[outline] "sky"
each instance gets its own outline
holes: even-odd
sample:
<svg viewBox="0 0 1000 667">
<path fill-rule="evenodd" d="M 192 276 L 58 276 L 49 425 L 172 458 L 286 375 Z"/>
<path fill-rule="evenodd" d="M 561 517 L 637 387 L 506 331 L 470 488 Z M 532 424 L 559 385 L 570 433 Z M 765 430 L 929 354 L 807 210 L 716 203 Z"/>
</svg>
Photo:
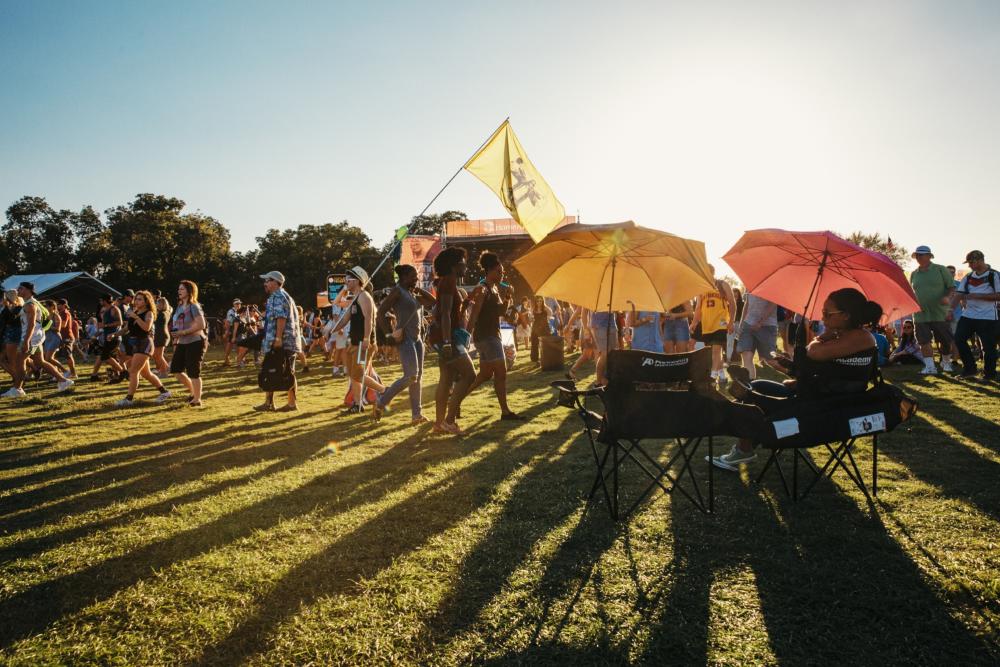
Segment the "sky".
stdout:
<svg viewBox="0 0 1000 667">
<path fill-rule="evenodd" d="M 713 263 L 749 228 L 878 232 L 904 247 L 929 244 L 940 262 L 958 264 L 973 247 L 1000 259 L 1000 2 L 585 2 L 122 2 L 0 1 L 0 203 L 5 207 L 23 195 L 42 195 L 56 208 L 109 208 L 146 191 L 174 196 L 229 227 L 234 249 L 249 250 L 267 229 L 349 220 L 380 245 L 424 206 L 507 116 L 532 160 L 567 209 L 587 224 L 627 220 L 705 242 Z M 429 211 L 462 210 L 472 219 L 508 217 L 498 199 L 469 173 L 460 173 Z"/>
</svg>

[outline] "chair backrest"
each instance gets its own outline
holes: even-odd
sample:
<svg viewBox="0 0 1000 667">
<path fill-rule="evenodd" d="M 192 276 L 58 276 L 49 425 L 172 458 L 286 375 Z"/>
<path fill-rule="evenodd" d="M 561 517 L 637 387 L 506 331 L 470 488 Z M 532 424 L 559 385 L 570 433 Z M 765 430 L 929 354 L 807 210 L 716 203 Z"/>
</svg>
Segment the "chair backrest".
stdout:
<svg viewBox="0 0 1000 667">
<path fill-rule="evenodd" d="M 711 371 L 711 349 L 705 348 L 694 352 L 675 354 L 660 354 L 638 351 L 611 351 L 608 357 L 608 384 L 602 398 L 606 408 L 605 419 L 607 430 L 612 436 L 630 438 L 667 438 L 719 434 L 723 433 L 727 404 L 708 398 L 692 389 L 700 383 L 709 383 Z"/>
<path fill-rule="evenodd" d="M 672 354 L 662 354 L 632 350 L 617 350 L 609 352 L 607 370 L 610 389 L 614 384 L 639 382 L 652 383 L 686 383 L 710 380 L 712 360 L 710 347 L 706 347 L 696 351 Z"/>
</svg>

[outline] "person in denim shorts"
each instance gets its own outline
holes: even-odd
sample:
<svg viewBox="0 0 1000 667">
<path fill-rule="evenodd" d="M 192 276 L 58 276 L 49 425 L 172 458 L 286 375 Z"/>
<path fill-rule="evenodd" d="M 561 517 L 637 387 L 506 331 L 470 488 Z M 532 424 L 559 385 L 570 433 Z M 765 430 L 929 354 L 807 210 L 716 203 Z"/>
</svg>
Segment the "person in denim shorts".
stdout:
<svg viewBox="0 0 1000 667">
<path fill-rule="evenodd" d="M 673 308 L 665 314 L 662 320 L 663 331 L 662 336 L 664 353 L 677 353 L 690 351 L 692 347 L 692 342 L 689 325 L 689 316 L 692 311 L 690 302 L 686 302 Z"/>
</svg>

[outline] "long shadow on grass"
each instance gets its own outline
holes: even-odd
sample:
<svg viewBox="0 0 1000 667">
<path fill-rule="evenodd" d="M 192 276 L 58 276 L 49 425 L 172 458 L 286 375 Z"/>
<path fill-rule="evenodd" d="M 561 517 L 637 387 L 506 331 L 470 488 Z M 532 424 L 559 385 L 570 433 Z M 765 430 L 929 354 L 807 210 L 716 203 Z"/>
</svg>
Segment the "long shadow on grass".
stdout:
<svg viewBox="0 0 1000 667">
<path fill-rule="evenodd" d="M 565 456 L 550 458 L 535 465 L 513 488 L 500 513 L 475 547 L 463 560 L 456 585 L 440 604 L 430 629 L 436 643 L 458 636 L 474 624 L 482 611 L 503 588 L 517 568 L 522 565 L 536 545 L 579 508 L 583 491 L 583 480 L 588 479 L 593 468 L 584 433 L 580 433 L 573 439 Z M 586 568 L 614 539 L 615 530 L 604 531 L 606 539 L 594 540 L 591 522 L 577 522 L 572 535 L 560 548 L 556 558 L 560 565 L 558 570 L 562 575 L 564 567 L 571 569 Z M 568 543 L 571 554 L 568 561 L 558 556 L 566 552 Z M 582 532 L 587 536 L 576 540 Z"/>
<path fill-rule="evenodd" d="M 894 433 L 880 441 L 880 447 L 887 455 L 904 466 L 916 477 L 938 488 L 945 496 L 968 502 L 996 520 L 1000 520 L 1000 487 L 996 484 L 1000 476 L 1000 464 L 984 457 L 923 419 L 919 411 L 911 422 L 909 437 L 900 438 Z M 983 446 L 995 450 L 1000 433 L 997 426 L 980 417 L 966 413 L 958 413 L 954 407 L 907 388 L 921 399 L 921 409 L 938 419 L 946 422 Z"/>
<path fill-rule="evenodd" d="M 1000 425 L 965 409 L 961 403 L 961 397 L 958 401 L 926 393 L 910 387 L 906 388 L 919 400 L 919 410 L 917 414 L 926 413 L 947 424 L 981 446 L 1000 455 Z"/>
<path fill-rule="evenodd" d="M 782 664 L 987 664 L 988 647 L 951 616 L 945 603 L 929 588 L 912 560 L 886 532 L 877 517 L 862 513 L 852 499 L 823 482 L 807 499 L 796 504 L 783 500 L 775 506 L 762 493 L 736 488 L 731 492 L 740 496 L 713 520 L 674 508 L 673 521 L 675 552 L 669 593 L 658 612 L 655 630 L 646 648 L 642 662 L 656 663 L 668 659 L 703 664 L 708 660 L 710 591 L 714 581 L 735 566 L 748 565 L 755 574 L 757 592 L 771 651 Z M 730 639 L 740 641 L 740 628 L 729 626 Z M 776 482 L 768 487 L 771 494 L 783 494 Z M 739 618 L 723 618 L 716 622 L 732 624 Z"/>
<path fill-rule="evenodd" d="M 269 529 L 286 519 L 304 514 L 328 504 L 334 512 L 347 512 L 353 507 L 376 500 L 437 464 L 469 452 L 469 446 L 429 448 L 418 464 L 414 464 L 412 447 L 426 437 L 421 431 L 373 458 L 321 475 L 290 491 L 272 496 L 202 525 L 75 572 L 43 583 L 0 602 L 0 648 L 5 648 L 15 641 L 41 631 L 60 618 L 132 585 L 151 573 L 223 546 L 257 531 Z M 323 429 L 331 435 L 339 430 L 337 424 L 329 424 Z M 294 440 L 275 442 L 276 447 L 294 446 Z M 344 489 L 358 489 L 344 498 Z M 426 517 L 421 515 L 413 520 L 417 524 Z"/>
<path fill-rule="evenodd" d="M 354 589 L 358 580 L 373 577 L 401 557 L 423 545 L 430 538 L 447 530 L 489 502 L 492 489 L 509 475 L 538 455 L 553 454 L 561 443 L 559 439 L 537 440 L 510 445 L 501 443 L 494 451 L 428 488 L 415 493 L 339 539 L 321 552 L 305 560 L 290 571 L 267 596 L 255 602 L 257 612 L 242 622 L 226 638 L 207 648 L 198 664 L 211 665 L 236 665 L 264 652 L 272 631 L 318 598 L 335 595 Z"/>
<path fill-rule="evenodd" d="M 118 450 L 96 459 L 74 462 L 65 465 L 46 468 L 42 470 L 0 480 L 0 492 L 62 476 L 70 475 L 134 458 L 138 455 L 162 450 L 180 444 L 175 442 L 156 444 L 179 438 L 189 441 L 197 438 L 200 432 L 212 429 L 230 421 L 227 417 L 197 422 L 189 422 L 177 428 L 150 433 L 121 436 L 92 443 L 62 449 L 28 458 L 12 461 L 9 466 L 0 466 L 12 468 L 33 466 L 76 457 L 105 452 L 112 449 Z"/>
<path fill-rule="evenodd" d="M 126 463 L 110 469 L 99 469 L 90 474 L 20 494 L 5 501 L 5 508 L 13 511 L 57 499 L 44 506 L 5 519 L 5 523 L 13 529 L 22 530 L 64 517 L 68 508 L 77 513 L 93 510 L 124 498 L 155 493 L 176 484 L 181 484 L 230 467 L 241 466 L 249 462 L 280 457 L 283 466 L 294 465 L 316 451 L 314 439 L 360 433 L 346 425 L 337 425 L 337 430 L 326 420 L 316 426 L 304 419 L 288 423 L 289 430 L 300 424 L 300 429 L 286 431 L 282 440 L 267 439 L 260 444 L 252 444 L 259 440 L 260 430 L 274 427 L 272 423 L 259 423 L 245 429 L 219 436 L 204 443 L 173 443 L 167 448 L 174 450 L 133 463 Z M 367 436 L 374 438 L 391 429 L 385 426 L 378 430 L 364 430 Z M 81 496 L 65 497 L 96 487 L 96 491 Z M 126 478 L 125 483 L 110 485 L 120 477 Z"/>
</svg>

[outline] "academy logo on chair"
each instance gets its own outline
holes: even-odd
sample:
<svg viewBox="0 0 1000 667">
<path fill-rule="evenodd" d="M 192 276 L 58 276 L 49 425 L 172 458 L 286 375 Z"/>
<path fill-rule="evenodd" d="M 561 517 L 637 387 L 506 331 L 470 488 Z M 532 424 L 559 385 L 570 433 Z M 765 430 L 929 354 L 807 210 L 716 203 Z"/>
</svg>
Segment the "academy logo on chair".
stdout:
<svg viewBox="0 0 1000 667">
<path fill-rule="evenodd" d="M 685 358 L 673 360 L 662 360 L 649 357 L 644 357 L 642 360 L 641 367 L 653 366 L 654 368 L 673 367 L 686 365 L 689 363 L 689 359 L 685 357 Z"/>
</svg>

